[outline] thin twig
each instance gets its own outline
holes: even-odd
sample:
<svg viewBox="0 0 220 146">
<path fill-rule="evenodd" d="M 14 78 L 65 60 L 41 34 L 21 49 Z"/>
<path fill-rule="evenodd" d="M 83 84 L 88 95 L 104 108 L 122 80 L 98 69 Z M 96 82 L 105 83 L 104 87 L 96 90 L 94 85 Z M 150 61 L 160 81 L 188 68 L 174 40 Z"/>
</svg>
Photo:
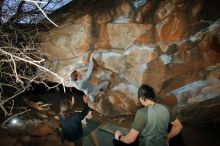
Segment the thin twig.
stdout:
<svg viewBox="0 0 220 146">
<path fill-rule="evenodd" d="M 28 0 L 24 0 L 22 1 L 30 2 L 34 3 L 39 9 L 43 14 L 51 23 L 57 27 L 59 26 L 53 22 L 46 14 L 41 8 L 38 4 L 39 3 L 47 3 L 45 2 L 38 1 Z"/>
<path fill-rule="evenodd" d="M 62 78 L 55 73 L 46 68 L 39 65 L 33 62 L 22 58 L 14 55 L 8 52 L 3 50 L 0 48 L 0 50 L 3 54 L 11 56 L 22 61 L 26 62 L 35 66 L 48 72 L 55 76 L 59 79 L 60 79 L 61 82 L 63 86 L 64 90 L 65 93 L 65 89 L 64 82 L 63 78 Z"/>
</svg>

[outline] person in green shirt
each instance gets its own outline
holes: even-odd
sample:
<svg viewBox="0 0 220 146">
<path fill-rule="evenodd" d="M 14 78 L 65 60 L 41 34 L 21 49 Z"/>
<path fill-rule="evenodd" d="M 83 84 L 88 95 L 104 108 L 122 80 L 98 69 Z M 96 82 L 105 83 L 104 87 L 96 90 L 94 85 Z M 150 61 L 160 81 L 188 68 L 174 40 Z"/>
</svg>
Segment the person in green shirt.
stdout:
<svg viewBox="0 0 220 146">
<path fill-rule="evenodd" d="M 127 144 L 133 143 L 138 137 L 139 135 L 139 146 L 167 146 L 170 139 L 174 137 L 180 133 L 183 127 L 180 121 L 168 106 L 163 105 L 155 102 L 155 96 L 153 88 L 147 85 L 141 85 L 139 89 L 138 90 L 138 100 L 143 107 L 136 112 L 135 118 L 131 126 L 131 128 L 129 132 L 125 135 L 122 134 L 118 129 L 115 133 L 115 138 Z M 169 133 L 167 133 L 169 123 L 171 123 L 172 127 Z"/>
</svg>

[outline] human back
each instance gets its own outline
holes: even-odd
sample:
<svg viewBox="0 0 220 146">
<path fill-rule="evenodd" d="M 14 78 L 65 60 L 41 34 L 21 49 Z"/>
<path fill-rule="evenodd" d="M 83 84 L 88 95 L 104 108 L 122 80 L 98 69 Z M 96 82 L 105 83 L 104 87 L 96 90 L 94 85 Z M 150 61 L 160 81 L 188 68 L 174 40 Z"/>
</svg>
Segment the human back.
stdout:
<svg viewBox="0 0 220 146">
<path fill-rule="evenodd" d="M 183 126 L 182 125 L 178 118 L 177 118 L 175 113 L 173 113 L 171 109 L 164 105 L 157 103 L 155 97 L 153 88 L 145 84 L 144 84 L 139 87 L 138 92 L 138 98 L 137 102 L 142 108 L 137 111 L 135 115 L 135 117 L 130 130 L 127 134 L 124 135 L 121 131 L 117 130 L 115 133 L 115 139 L 123 142 L 127 144 L 132 144 L 135 140 L 139 138 L 139 146 L 167 146 L 169 142 L 169 140 L 177 135 L 181 132 Z M 172 127 L 168 134 L 167 131 L 169 123 L 173 124 L 172 125 Z"/>
<path fill-rule="evenodd" d="M 167 106 L 165 106 L 161 104 L 155 103 L 156 99 L 153 88 L 147 85 L 143 85 L 139 88 L 138 93 L 138 97 L 143 105 L 144 105 L 144 107 L 138 110 L 135 117 L 134 122 L 133 122 L 131 127 L 136 130 L 140 132 L 139 145 L 142 146 L 166 146 L 168 125 L 170 121 L 170 111 Z"/>
<path fill-rule="evenodd" d="M 96 99 L 96 97 L 101 90 L 104 90 L 108 88 L 109 82 L 107 81 L 103 81 L 100 83 L 96 85 L 94 85 L 90 84 L 89 80 L 92 73 L 94 64 L 93 60 L 93 56 L 92 58 L 91 56 L 90 61 L 88 65 L 88 69 L 87 72 L 83 74 L 78 71 L 79 70 L 74 70 L 70 75 L 72 80 L 71 83 L 74 87 L 81 91 L 83 91 L 85 95 L 87 95 L 90 99 L 91 101 L 95 101 Z"/>
<path fill-rule="evenodd" d="M 63 135 L 65 139 L 71 142 L 73 142 L 81 138 L 82 134 L 82 130 L 81 126 L 82 128 L 81 119 L 79 117 L 79 113 L 76 112 L 72 114 L 70 118 L 66 119 L 60 118 L 60 124 L 62 128 Z"/>
<path fill-rule="evenodd" d="M 82 134 L 83 136 L 82 125 L 81 120 L 87 115 L 89 111 L 88 102 L 88 98 L 87 96 L 83 96 L 84 105 L 83 106 L 83 110 L 80 112 L 75 112 L 73 108 L 74 103 L 72 103 L 67 99 L 65 99 L 61 102 L 60 107 L 60 113 L 59 117 L 61 130 L 62 139 L 61 140 L 63 143 L 66 139 L 67 140 L 70 142 L 72 142 L 76 144 L 74 145 L 81 146 L 82 144 Z"/>
<path fill-rule="evenodd" d="M 141 119 L 146 121 L 145 125 L 141 131 L 140 134 L 139 145 L 142 146 L 166 146 L 167 135 L 167 131 L 169 120 L 169 113 L 168 109 L 164 106 L 160 104 L 156 104 L 140 109 L 140 117 L 141 117 L 143 118 Z M 144 116 L 146 118 L 143 119 Z"/>
</svg>

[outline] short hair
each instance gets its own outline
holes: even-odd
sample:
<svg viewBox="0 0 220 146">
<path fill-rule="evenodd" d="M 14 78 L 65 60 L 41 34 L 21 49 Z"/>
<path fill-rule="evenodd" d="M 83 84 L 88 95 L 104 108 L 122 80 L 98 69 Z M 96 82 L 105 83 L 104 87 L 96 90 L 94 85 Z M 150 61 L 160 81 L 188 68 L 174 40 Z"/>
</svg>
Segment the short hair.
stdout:
<svg viewBox="0 0 220 146">
<path fill-rule="evenodd" d="M 146 99 L 150 99 L 154 100 L 155 98 L 154 89 L 148 85 L 144 84 L 143 84 L 139 87 L 138 92 L 138 99 L 142 97 Z"/>
<path fill-rule="evenodd" d="M 71 77 L 73 81 L 77 81 L 77 70 L 75 70 L 71 73 Z"/>
</svg>

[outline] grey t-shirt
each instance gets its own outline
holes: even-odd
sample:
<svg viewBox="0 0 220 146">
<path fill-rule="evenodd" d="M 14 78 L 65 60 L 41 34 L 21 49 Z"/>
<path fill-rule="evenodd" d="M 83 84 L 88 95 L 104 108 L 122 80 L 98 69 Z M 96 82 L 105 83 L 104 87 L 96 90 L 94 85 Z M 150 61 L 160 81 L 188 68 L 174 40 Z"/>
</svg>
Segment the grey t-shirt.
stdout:
<svg viewBox="0 0 220 146">
<path fill-rule="evenodd" d="M 173 122 L 176 118 L 176 114 L 167 106 L 161 104 L 157 104 L 156 102 L 156 104 L 148 106 L 138 110 L 135 116 L 135 118 L 131 126 L 131 128 L 132 128 L 140 132 L 139 143 L 140 146 L 166 146 L 167 135 L 167 131 L 169 122 Z"/>
</svg>

